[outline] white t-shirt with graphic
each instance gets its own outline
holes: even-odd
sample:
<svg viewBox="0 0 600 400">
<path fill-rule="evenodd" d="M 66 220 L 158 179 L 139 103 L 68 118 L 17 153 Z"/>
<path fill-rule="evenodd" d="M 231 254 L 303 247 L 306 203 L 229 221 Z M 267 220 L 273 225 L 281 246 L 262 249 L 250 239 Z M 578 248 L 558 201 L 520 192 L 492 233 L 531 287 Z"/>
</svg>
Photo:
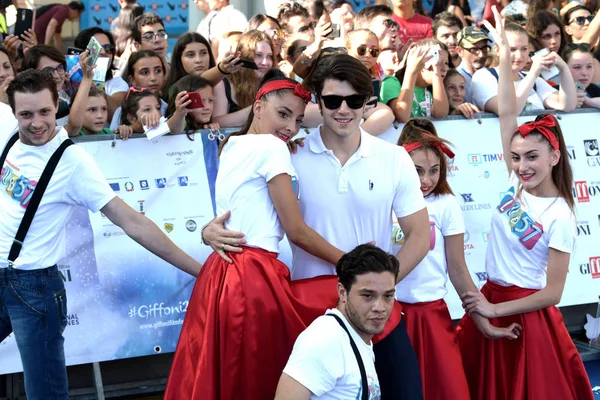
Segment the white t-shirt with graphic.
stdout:
<svg viewBox="0 0 600 400">
<path fill-rule="evenodd" d="M 447 293 L 446 284 L 448 279 L 444 237 L 465 233 L 465 228 L 462 213 L 459 204 L 454 195 L 428 195 L 425 199 L 429 216 L 430 226 L 430 248 L 427 254 L 414 270 L 398 283 L 396 287 L 396 296 L 397 300 L 409 303 L 426 302 L 442 299 Z M 404 236 L 395 218 L 392 236 L 392 253 L 397 254 L 404 242 Z"/>
<path fill-rule="evenodd" d="M 75 206 L 83 206 L 94 212 L 98 211 L 114 198 L 115 194 L 106 181 L 94 160 L 83 148 L 73 145 L 66 149 L 49 183 L 26 237 L 20 254 L 15 263 L 15 268 L 26 270 L 39 269 L 52 266 L 66 256 L 66 227 Z M 69 135 L 61 127 L 59 133 L 49 142 L 42 146 L 29 146 L 18 140 L 12 147 L 2 168 L 0 175 L 0 241 L 0 268 L 6 268 L 10 248 L 33 192 L 50 157 Z M 14 132 L 1 132 L 0 137 L 0 153 Z"/>
<path fill-rule="evenodd" d="M 498 81 L 487 68 L 482 68 L 474 73 L 470 86 L 470 95 L 473 102 L 479 109 L 484 110 L 486 104 L 489 100 L 498 95 Z M 544 102 L 548 96 L 557 91 L 549 85 L 544 79 L 538 77 L 533 88 L 530 91 L 526 104 L 522 111 L 545 110 Z M 521 83 L 523 79 L 514 82 L 515 88 Z"/>
<path fill-rule="evenodd" d="M 564 198 L 540 198 L 521 190 L 520 197 L 517 197 L 520 185 L 517 174 L 511 173 L 508 190 L 504 194 L 492 217 L 490 237 L 486 255 L 486 269 L 489 279 L 499 284 L 507 286 L 512 285 L 532 289 L 542 289 L 546 283 L 546 273 L 548 265 L 549 248 L 572 254 L 575 245 L 576 231 L 576 219 Z"/>
<path fill-rule="evenodd" d="M 291 176 L 294 189 L 298 197 L 298 184 L 294 167 L 292 166 L 290 152 L 285 142 L 271 134 L 248 134 L 241 136 L 232 136 L 224 147 L 220 159 L 220 163 L 216 181 L 216 195 L 217 215 L 221 215 L 231 209 L 231 216 L 225 225 L 227 229 L 235 231 L 244 232 L 248 246 L 258 247 L 275 253 L 279 253 L 279 243 L 283 237 L 284 231 L 270 196 L 268 186 L 268 182 L 276 176 L 282 174 L 287 174 Z"/>
<path fill-rule="evenodd" d="M 356 357 L 352 349 L 348 335 L 334 317 L 326 314 L 334 314 L 341 318 L 352 337 L 359 351 L 366 371 L 370 400 L 381 400 L 381 395 L 378 378 L 375 369 L 372 343 L 367 344 L 348 322 L 340 311 L 336 309 L 329 309 L 325 315 L 318 318 L 300 334 L 296 341 L 291 355 L 283 372 L 297 381 L 312 392 L 310 400 L 352 400 L 361 399 L 362 393 L 361 375 Z"/>
</svg>

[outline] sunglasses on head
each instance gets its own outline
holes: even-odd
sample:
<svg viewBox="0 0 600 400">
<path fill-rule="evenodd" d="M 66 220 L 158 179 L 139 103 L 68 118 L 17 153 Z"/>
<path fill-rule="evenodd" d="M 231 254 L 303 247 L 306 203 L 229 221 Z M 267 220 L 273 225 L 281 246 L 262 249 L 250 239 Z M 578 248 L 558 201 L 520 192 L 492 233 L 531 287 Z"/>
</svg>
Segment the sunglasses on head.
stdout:
<svg viewBox="0 0 600 400">
<path fill-rule="evenodd" d="M 586 52 L 590 52 L 590 45 L 587 43 L 568 43 L 565 47 L 566 52 L 567 51 L 573 51 L 577 50 Z"/>
<path fill-rule="evenodd" d="M 376 58 L 380 54 L 380 50 L 376 48 L 369 48 L 365 45 L 364 44 L 357 47 L 357 54 L 360 56 L 364 56 L 367 52 L 368 51 L 369 52 L 371 56 Z"/>
<path fill-rule="evenodd" d="M 347 53 L 347 49 L 343 47 L 326 47 L 321 50 L 322 55 L 323 54 L 340 53 Z"/>
<path fill-rule="evenodd" d="M 133 86 L 129 88 L 126 95 L 125 100 L 127 100 L 130 94 L 133 93 L 142 93 L 146 92 L 150 93 L 154 93 L 154 90 L 147 88 L 145 88 Z"/>
<path fill-rule="evenodd" d="M 366 100 L 366 96 L 358 94 L 348 96 L 328 95 L 321 96 L 325 107 L 330 110 L 335 110 L 341 107 L 342 103 L 345 101 L 348 107 L 355 110 L 360 109 L 364 106 Z"/>
<path fill-rule="evenodd" d="M 588 23 L 591 23 L 594 17 L 595 16 L 590 15 L 586 17 L 581 16 L 573 19 L 568 23 L 570 24 L 574 22 L 579 25 L 581 26 L 585 25 L 585 22 L 588 21 Z"/>
</svg>

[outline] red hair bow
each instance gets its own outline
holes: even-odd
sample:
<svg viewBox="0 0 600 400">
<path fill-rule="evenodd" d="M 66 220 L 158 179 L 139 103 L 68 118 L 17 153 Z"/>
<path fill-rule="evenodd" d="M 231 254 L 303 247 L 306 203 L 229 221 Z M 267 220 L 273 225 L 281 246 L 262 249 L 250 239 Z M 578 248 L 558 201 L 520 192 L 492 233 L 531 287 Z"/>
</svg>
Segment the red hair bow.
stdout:
<svg viewBox="0 0 600 400">
<path fill-rule="evenodd" d="M 533 121 L 525 123 L 518 127 L 516 131 L 524 138 L 532 132 L 536 131 L 543 135 L 550 143 L 554 150 L 559 150 L 559 142 L 554 132 L 547 128 L 556 127 L 556 122 L 555 118 L 550 115 L 547 115 L 541 119 L 537 121 Z"/>
<path fill-rule="evenodd" d="M 432 146 L 439 149 L 451 159 L 455 158 L 455 154 L 449 147 L 442 143 L 438 142 L 431 143 Z M 424 145 L 420 142 L 414 142 L 402 145 L 408 153 L 409 153 L 423 146 Z"/>
<path fill-rule="evenodd" d="M 311 93 L 302 87 L 300 83 L 295 82 L 285 79 L 277 79 L 266 83 L 260 88 L 256 96 L 256 100 L 258 100 L 264 96 L 269 93 L 277 90 L 288 89 L 292 89 L 294 90 L 293 94 L 298 97 L 302 99 L 306 104 L 310 101 L 312 97 Z"/>
</svg>

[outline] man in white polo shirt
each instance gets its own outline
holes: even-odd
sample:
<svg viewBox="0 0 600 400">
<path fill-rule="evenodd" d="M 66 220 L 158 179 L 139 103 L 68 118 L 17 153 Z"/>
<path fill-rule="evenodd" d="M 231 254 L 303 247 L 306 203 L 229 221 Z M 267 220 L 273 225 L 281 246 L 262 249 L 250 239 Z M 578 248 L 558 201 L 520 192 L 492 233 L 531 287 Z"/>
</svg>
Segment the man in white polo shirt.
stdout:
<svg viewBox="0 0 600 400">
<path fill-rule="evenodd" d="M 7 88 L 9 102 L 18 122 L 18 137 L 14 136 L 16 130 L 0 127 L 0 153 L 2 157 L 0 179 L 0 343 L 13 331 L 23 364 L 26 394 L 30 400 L 63 400 L 68 398 L 67 372 L 65 364 L 63 331 L 67 324 L 67 299 L 64 284 L 56 265 L 66 255 L 66 227 L 75 206 L 83 206 L 94 212 L 102 211 L 110 221 L 121 228 L 133 239 L 164 260 L 196 276 L 202 266 L 174 245 L 155 224 L 128 206 L 114 194 L 91 156 L 83 149 L 71 143 L 64 128 L 57 127 L 55 117 L 59 99 L 55 83 L 50 74 L 31 69 L 17 75 Z M 52 175 L 43 173 L 58 149 L 65 149 Z M 21 235 L 22 224 L 36 207 L 35 198 L 44 193 L 28 229 L 24 229 L 25 235 Z M 43 176 L 50 176 L 45 193 Z"/>
<path fill-rule="evenodd" d="M 395 284 L 399 269 L 398 260 L 393 256 L 374 246 L 366 244 L 357 247 L 342 257 L 337 264 L 336 269 L 339 281 L 337 285 L 339 300 L 336 308 L 328 310 L 326 314 L 316 319 L 297 339 L 291 355 L 280 379 L 275 400 L 292 400 L 327 399 L 345 400 L 365 399 L 381 399 L 381 392 L 374 363 L 372 336 L 382 332 L 392 310 L 394 302 Z"/>
<path fill-rule="evenodd" d="M 385 251 L 391 251 L 390 233 L 392 229 L 391 214 L 395 213 L 405 236 L 405 246 L 396 254 L 400 264 L 399 280 L 411 272 L 427 253 L 430 239 L 428 215 L 414 164 L 404 149 L 371 136 L 360 128 L 361 116 L 367 100 L 373 94 L 370 73 L 359 61 L 345 53 L 324 58 L 314 72 L 313 82 L 324 121 L 318 132 L 309 135 L 292 159 L 300 185 L 300 208 L 306 223 L 333 245 L 342 250 L 349 251 L 360 244 L 373 241 Z M 375 345 L 378 372 L 383 394 L 391 387 L 388 394 L 408 399 L 420 398 L 420 377 L 416 360 L 402 321 L 385 339 Z M 223 230 L 224 215 L 217 218 L 203 230 L 203 239 L 224 257 L 224 251 L 241 251 L 236 245 L 243 244 L 243 234 Z M 334 266 L 323 262 L 298 248 L 293 248 L 292 279 L 296 279 L 335 274 Z"/>
</svg>

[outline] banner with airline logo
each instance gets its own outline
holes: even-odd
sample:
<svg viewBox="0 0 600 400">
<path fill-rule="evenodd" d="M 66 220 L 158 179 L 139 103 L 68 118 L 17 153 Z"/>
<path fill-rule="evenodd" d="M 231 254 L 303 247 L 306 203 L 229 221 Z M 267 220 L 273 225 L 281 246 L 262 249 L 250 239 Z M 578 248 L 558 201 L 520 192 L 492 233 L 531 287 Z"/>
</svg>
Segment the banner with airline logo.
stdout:
<svg viewBox="0 0 600 400">
<path fill-rule="evenodd" d="M 507 172 L 501 145 L 499 122 L 497 118 L 486 116 L 480 119 L 468 120 L 461 117 L 435 122 L 438 134 L 453 143 L 456 156 L 449 168 L 448 178 L 454 193 L 461 205 L 466 228 L 464 243 L 465 257 L 474 282 L 480 287 L 486 282 L 485 256 L 489 235 L 491 215 L 500 206 L 507 187 Z M 600 129 L 600 113 L 587 110 L 567 114 L 560 114 L 559 121 L 565 139 L 568 155 L 574 175 L 573 193 L 575 200 L 577 220 L 577 232 L 576 249 L 571 258 L 565 289 L 559 306 L 564 306 L 597 302 L 600 294 L 600 200 Z M 449 281 L 446 299 L 453 319 L 463 315 L 460 299 Z M 397 143 L 403 124 L 394 124 L 381 138 L 392 143 Z M 519 124 L 535 119 L 533 115 L 519 117 Z"/>
<path fill-rule="evenodd" d="M 64 333 L 67 365 L 141 356 L 174 351 L 188 306 L 188 301 L 195 281 L 193 277 L 168 264 L 141 247 L 100 213 L 93 214 L 82 208 L 76 210 L 66 230 L 69 256 L 59 266 L 68 294 L 68 324 Z M 203 142 L 198 134 L 193 141 L 181 135 L 162 137 L 152 142 L 144 138 L 116 141 L 114 148 L 111 141 L 88 141 L 78 143 L 93 156 L 116 195 L 135 210 L 151 219 L 167 236 L 186 252 L 203 263 L 212 250 L 201 243 L 200 229 L 214 217 L 204 157 Z M 13 335 L 0 344 L 0 374 L 19 372 L 22 368 Z"/>
</svg>

